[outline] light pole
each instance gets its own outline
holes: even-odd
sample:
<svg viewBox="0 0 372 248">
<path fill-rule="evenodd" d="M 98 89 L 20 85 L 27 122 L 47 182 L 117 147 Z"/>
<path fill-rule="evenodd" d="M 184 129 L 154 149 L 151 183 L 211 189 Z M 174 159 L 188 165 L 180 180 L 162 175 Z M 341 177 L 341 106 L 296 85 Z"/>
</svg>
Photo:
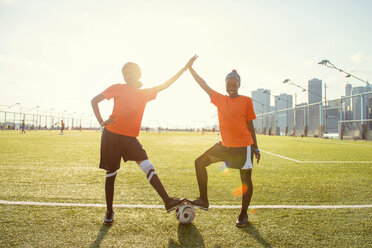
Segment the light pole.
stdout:
<svg viewBox="0 0 372 248">
<path fill-rule="evenodd" d="M 64 113 L 68 112 L 65 110 L 60 114 L 62 115 L 62 119 L 64 119 Z"/>
<path fill-rule="evenodd" d="M 84 114 L 80 114 L 80 124 L 79 129 L 81 132 L 82 128 L 82 115 Z"/>
<path fill-rule="evenodd" d="M 356 76 L 351 74 L 352 73 L 347 72 L 342 69 L 338 68 L 328 60 L 325 59 L 321 61 L 317 64 L 323 65 L 329 68 L 337 70 L 347 75 L 344 77 L 348 78 L 352 77 L 362 82 L 366 83 L 367 87 L 369 84 L 368 80 L 364 80 Z M 363 100 L 363 96 L 361 96 L 361 103 Z M 363 125 L 363 119 L 361 122 L 361 125 Z M 363 109 L 363 106 L 360 108 Z"/>
<path fill-rule="evenodd" d="M 326 66 L 326 67 L 338 70 L 338 71 L 343 73 L 347 75 L 344 77 L 352 77 L 363 82 L 367 84 L 369 84 L 368 81 L 362 79 L 343 70 L 339 68 L 338 68 L 328 60 L 324 60 L 326 59 L 323 60 L 318 63 L 318 64 Z"/>
<path fill-rule="evenodd" d="M 9 105 L 8 107 L 9 109 L 13 107 L 13 106 L 20 105 L 20 103 L 16 103 L 12 105 Z"/>
<path fill-rule="evenodd" d="M 53 124 L 52 111 L 55 109 L 53 108 L 49 109 L 51 110 L 47 110 L 50 111 L 50 115 L 51 121 L 50 130 L 52 130 Z"/>
<path fill-rule="evenodd" d="M 21 104 L 17 102 L 18 103 L 12 104 L 14 105 L 10 105 L 9 104 L 8 109 L 10 109 L 14 106 L 19 105 Z M 13 122 L 14 124 L 14 130 L 15 128 L 15 112 L 14 114 Z"/>
<path fill-rule="evenodd" d="M 37 112 L 37 119 L 36 126 L 40 126 L 39 117 L 39 110 L 40 106 L 36 106 Z M 36 127 L 35 130 L 36 132 Z"/>
<path fill-rule="evenodd" d="M 28 110 L 29 111 L 33 111 L 36 107 L 37 111 L 36 120 L 36 125 L 35 125 L 34 114 L 33 117 L 33 122 L 34 128 L 35 132 L 38 124 L 38 112 L 39 106 L 35 106 L 35 107 Z"/>
<path fill-rule="evenodd" d="M 74 125 L 74 114 L 76 114 L 76 112 L 73 112 L 71 115 L 72 121 L 71 126 L 73 131 Z"/>
</svg>

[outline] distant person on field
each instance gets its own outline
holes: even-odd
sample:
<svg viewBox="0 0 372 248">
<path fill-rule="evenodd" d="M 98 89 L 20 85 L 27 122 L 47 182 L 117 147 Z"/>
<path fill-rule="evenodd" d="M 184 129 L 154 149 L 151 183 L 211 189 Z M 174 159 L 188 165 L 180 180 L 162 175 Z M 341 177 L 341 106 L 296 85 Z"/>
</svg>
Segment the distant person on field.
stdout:
<svg viewBox="0 0 372 248">
<path fill-rule="evenodd" d="M 147 103 L 156 98 L 157 93 L 167 88 L 174 83 L 193 62 L 193 57 L 178 73 L 162 84 L 152 88 L 140 89 L 143 84 L 139 81 L 141 77 L 141 71 L 139 66 L 132 62 L 127 62 L 121 70 L 126 84 L 114 84 L 92 99 L 92 106 L 96 117 L 101 126 L 104 127 L 101 140 L 101 149 L 100 168 L 106 170 L 106 180 L 105 187 L 107 210 L 103 224 L 111 225 L 114 220 L 113 204 L 114 188 L 114 184 L 117 172 L 120 167 L 121 157 L 125 161 L 135 161 L 146 175 L 149 182 L 161 197 L 165 205 L 167 213 L 184 201 L 173 197 L 169 197 L 167 193 L 155 171 L 154 167 L 148 158 L 147 154 L 136 137 L 138 136 L 144 111 Z M 103 121 L 97 104 L 105 99 L 109 100 L 114 97 L 114 104 L 113 111 L 108 120 Z"/>
<path fill-rule="evenodd" d="M 21 129 L 21 131 L 22 129 L 21 134 L 23 133 L 27 133 L 25 131 L 25 122 L 26 121 L 22 120 Z"/>
<path fill-rule="evenodd" d="M 228 168 L 239 169 L 242 183 L 242 205 L 241 212 L 236 222 L 236 226 L 240 227 L 246 225 L 248 221 L 247 210 L 249 206 L 253 192 L 253 186 L 251 176 L 253 165 L 253 153 L 256 158 L 258 163 L 260 159 L 260 154 L 257 144 L 254 125 L 252 121 L 256 118 L 253 107 L 252 98 L 238 94 L 238 90 L 240 86 L 240 77 L 235 69 L 227 75 L 225 79 L 227 95 L 223 95 L 210 88 L 206 83 L 194 70 L 191 65 L 189 69 L 195 80 L 200 86 L 209 96 L 213 104 L 217 107 L 218 113 L 219 124 L 222 141 L 213 146 L 196 159 L 195 164 L 196 173 L 200 194 L 198 199 L 191 202 L 194 206 L 207 210 L 209 206 L 207 191 L 207 187 L 208 177 L 206 167 L 213 163 L 224 161 Z"/>
<path fill-rule="evenodd" d="M 65 128 L 65 124 L 63 120 L 61 120 L 61 130 L 60 135 L 63 135 L 65 133 L 63 132 Z"/>
</svg>

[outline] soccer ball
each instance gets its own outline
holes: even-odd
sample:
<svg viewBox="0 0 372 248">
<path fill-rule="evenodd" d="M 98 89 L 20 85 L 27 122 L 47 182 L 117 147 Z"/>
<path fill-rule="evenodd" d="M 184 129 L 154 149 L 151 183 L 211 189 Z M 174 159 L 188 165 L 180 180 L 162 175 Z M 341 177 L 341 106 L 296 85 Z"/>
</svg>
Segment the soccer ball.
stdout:
<svg viewBox="0 0 372 248">
<path fill-rule="evenodd" d="M 194 219 L 196 215 L 196 211 L 195 208 L 187 203 L 186 203 L 183 205 L 179 206 L 176 210 L 175 215 L 176 213 L 176 217 L 180 224 L 190 224 Z"/>
</svg>

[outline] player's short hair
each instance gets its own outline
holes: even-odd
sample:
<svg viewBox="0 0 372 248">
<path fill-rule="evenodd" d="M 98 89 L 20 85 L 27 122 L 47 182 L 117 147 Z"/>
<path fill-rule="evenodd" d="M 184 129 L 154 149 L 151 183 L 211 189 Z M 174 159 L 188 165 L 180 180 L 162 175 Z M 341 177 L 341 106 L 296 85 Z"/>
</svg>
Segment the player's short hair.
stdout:
<svg viewBox="0 0 372 248">
<path fill-rule="evenodd" d="M 228 73 L 225 79 L 226 83 L 230 78 L 232 78 L 236 79 L 239 83 L 240 85 L 240 77 L 236 70 L 234 68 L 231 73 L 230 71 L 229 75 Z"/>
</svg>

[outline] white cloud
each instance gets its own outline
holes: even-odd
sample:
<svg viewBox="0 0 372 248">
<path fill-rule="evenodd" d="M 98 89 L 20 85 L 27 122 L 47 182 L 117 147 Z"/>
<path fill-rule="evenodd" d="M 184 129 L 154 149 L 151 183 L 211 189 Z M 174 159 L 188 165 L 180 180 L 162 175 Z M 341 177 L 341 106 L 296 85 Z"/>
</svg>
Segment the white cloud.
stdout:
<svg viewBox="0 0 372 248">
<path fill-rule="evenodd" d="M 357 52 L 359 53 L 356 53 L 352 55 L 349 57 L 350 61 L 354 63 L 358 63 L 361 62 L 362 58 L 363 60 L 364 54 L 361 52 Z"/>
</svg>

